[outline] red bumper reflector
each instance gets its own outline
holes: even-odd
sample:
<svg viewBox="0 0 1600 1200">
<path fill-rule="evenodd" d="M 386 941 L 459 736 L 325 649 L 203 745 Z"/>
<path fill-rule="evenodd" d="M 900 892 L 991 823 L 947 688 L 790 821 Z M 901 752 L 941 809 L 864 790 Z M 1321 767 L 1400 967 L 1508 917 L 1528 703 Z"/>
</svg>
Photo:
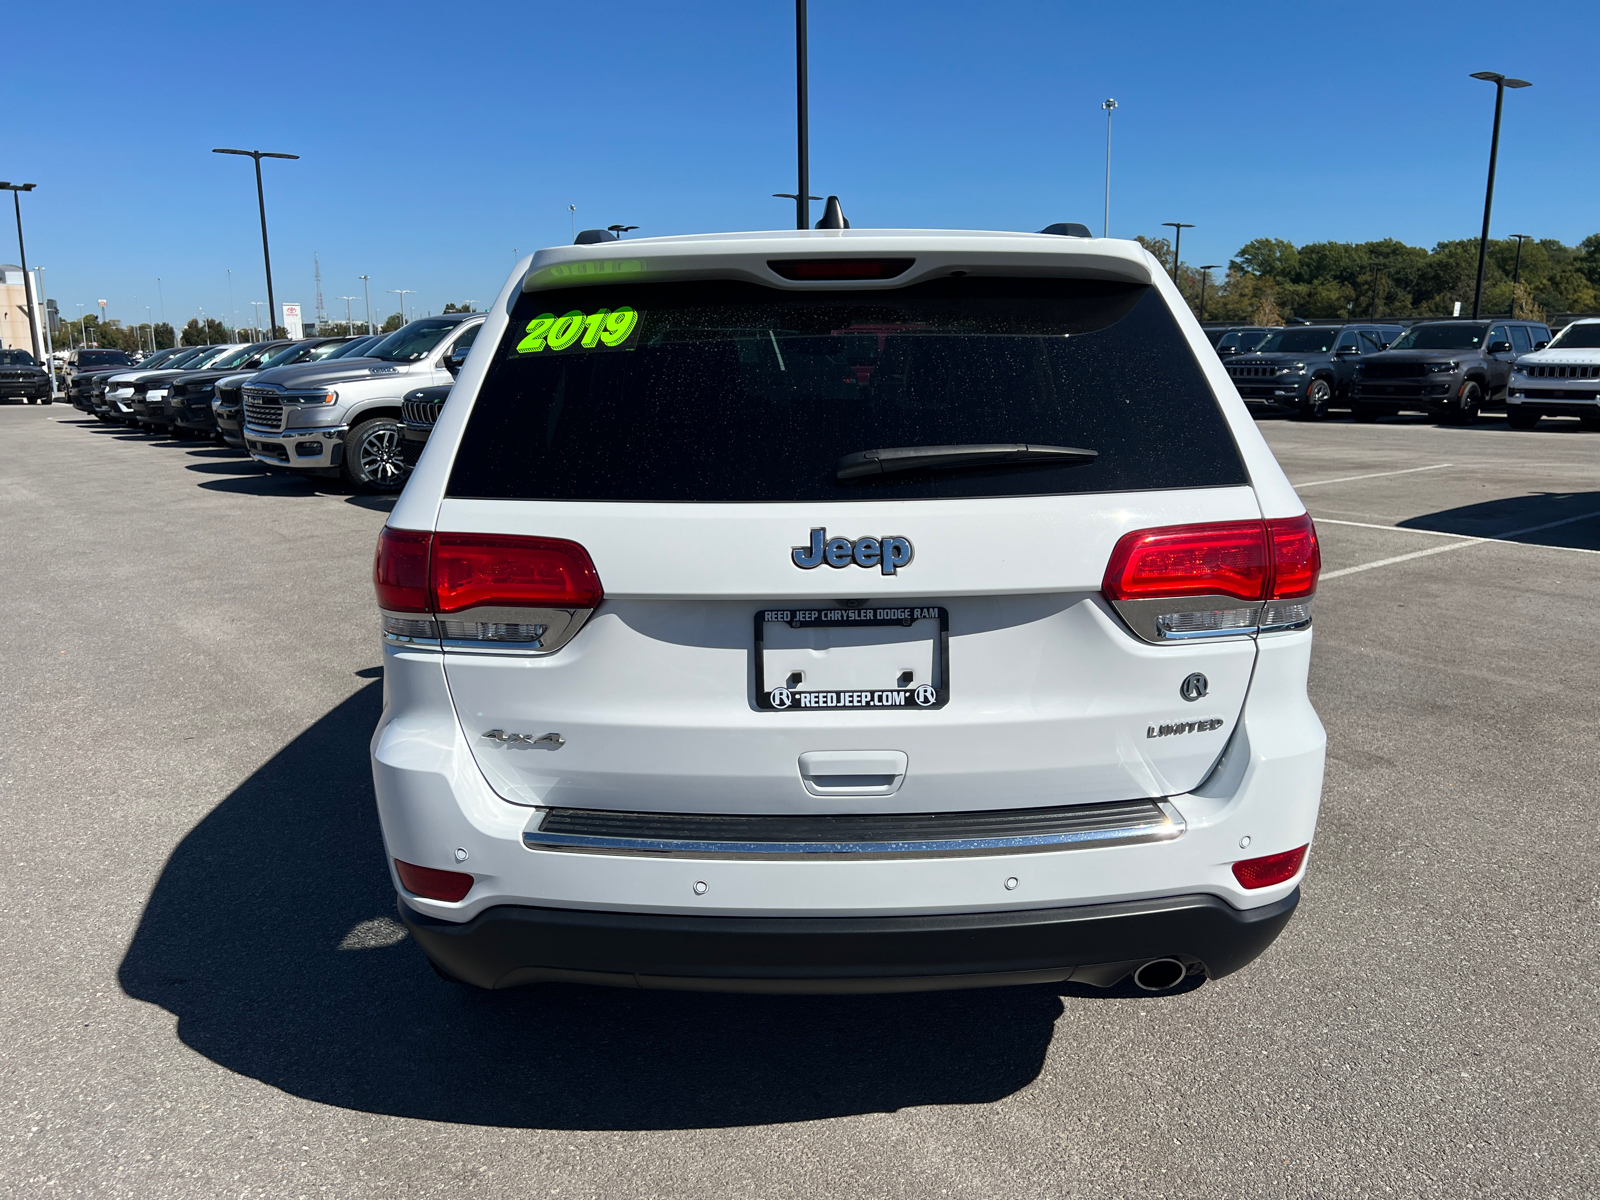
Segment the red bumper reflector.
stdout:
<svg viewBox="0 0 1600 1200">
<path fill-rule="evenodd" d="M 470 874 L 421 866 L 394 859 L 395 866 L 402 885 L 407 891 L 419 897 L 453 903 L 461 900 L 469 893 L 475 878 Z"/>
<path fill-rule="evenodd" d="M 1232 871 L 1243 888 L 1252 890 L 1272 886 L 1292 878 L 1300 871 L 1309 846 L 1302 846 L 1286 852 L 1239 861 L 1233 864 Z"/>
</svg>

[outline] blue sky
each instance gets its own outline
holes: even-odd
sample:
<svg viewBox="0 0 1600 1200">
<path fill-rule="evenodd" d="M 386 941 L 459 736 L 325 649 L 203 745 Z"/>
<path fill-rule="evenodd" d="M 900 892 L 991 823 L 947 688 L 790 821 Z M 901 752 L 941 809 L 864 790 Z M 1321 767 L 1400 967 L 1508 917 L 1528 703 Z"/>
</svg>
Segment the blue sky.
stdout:
<svg viewBox="0 0 1600 1200">
<path fill-rule="evenodd" d="M 215 145 L 290 151 L 302 159 L 264 165 L 277 299 L 314 306 L 313 252 L 322 260 L 324 305 L 337 318 L 370 274 L 375 316 L 396 311 L 395 287 L 420 311 L 492 299 L 519 251 L 570 241 L 570 203 L 579 227 L 637 223 L 640 235 L 792 226 L 793 206 L 769 196 L 795 187 L 793 8 L 786 0 L 572 7 L 482 2 L 457 8 L 397 1 L 382 6 L 20 5 L 8 14 L 8 54 L 0 177 L 39 184 L 23 201 L 30 263 L 46 266 L 46 288 L 69 317 L 106 297 L 112 317 L 144 321 L 146 304 L 177 324 L 202 311 L 229 321 L 228 268 L 239 321 L 265 293 L 250 160 L 210 154 Z M 1111 234 L 1161 234 L 1160 221 L 1187 220 L 1184 261 L 1223 263 L 1253 236 L 1361 241 L 1390 235 L 1418 245 L 1477 235 L 1495 89 L 1467 75 L 1486 68 L 1533 80 L 1534 88 L 1508 93 L 1493 230 L 1576 241 L 1600 229 L 1592 65 L 1583 51 L 1600 34 L 1600 5 L 1413 4 L 1371 8 L 1300 5 L 811 2 L 812 191 L 840 194 L 853 225 L 1033 229 L 1061 219 L 1101 226 L 1106 96 L 1114 97 Z M 16 258 L 8 213 L 0 258 Z"/>
</svg>

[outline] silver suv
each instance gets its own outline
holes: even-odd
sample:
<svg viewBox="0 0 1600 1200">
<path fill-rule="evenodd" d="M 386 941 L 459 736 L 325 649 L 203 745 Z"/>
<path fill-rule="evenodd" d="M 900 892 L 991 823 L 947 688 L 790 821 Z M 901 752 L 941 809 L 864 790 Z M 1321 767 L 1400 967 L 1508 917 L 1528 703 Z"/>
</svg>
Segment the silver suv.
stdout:
<svg viewBox="0 0 1600 1200">
<path fill-rule="evenodd" d="M 483 326 L 483 313 L 428 317 L 407 324 L 370 349 L 363 357 L 296 365 L 260 372 L 243 387 L 245 446 L 255 460 L 271 468 L 343 478 L 356 490 L 399 492 L 409 471 L 401 453 L 401 397 L 419 387 L 452 382 L 446 358 L 462 356 Z"/>
</svg>

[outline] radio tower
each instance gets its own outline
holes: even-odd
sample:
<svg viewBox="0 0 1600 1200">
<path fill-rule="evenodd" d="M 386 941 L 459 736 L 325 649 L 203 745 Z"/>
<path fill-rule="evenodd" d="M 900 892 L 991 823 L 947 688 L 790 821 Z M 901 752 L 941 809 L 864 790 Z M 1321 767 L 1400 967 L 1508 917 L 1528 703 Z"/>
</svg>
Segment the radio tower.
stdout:
<svg viewBox="0 0 1600 1200">
<path fill-rule="evenodd" d="M 314 257 L 316 296 L 315 312 L 318 331 L 322 329 L 326 322 L 320 273 L 320 261 L 314 250 Z"/>
</svg>

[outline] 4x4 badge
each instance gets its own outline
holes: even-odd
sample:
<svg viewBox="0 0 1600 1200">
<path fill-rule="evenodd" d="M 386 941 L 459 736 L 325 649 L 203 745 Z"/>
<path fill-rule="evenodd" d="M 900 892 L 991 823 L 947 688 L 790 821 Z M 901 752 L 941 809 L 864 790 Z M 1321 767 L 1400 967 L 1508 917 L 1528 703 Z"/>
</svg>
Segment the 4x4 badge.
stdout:
<svg viewBox="0 0 1600 1200">
<path fill-rule="evenodd" d="M 796 566 L 809 570 L 825 563 L 838 570 L 853 564 L 864 568 L 879 567 L 884 575 L 892 575 L 912 561 L 914 554 L 912 543 L 905 537 L 864 537 L 853 540 L 842 537 L 828 538 L 824 527 L 811 529 L 809 545 L 793 547 L 792 559 Z"/>
</svg>

